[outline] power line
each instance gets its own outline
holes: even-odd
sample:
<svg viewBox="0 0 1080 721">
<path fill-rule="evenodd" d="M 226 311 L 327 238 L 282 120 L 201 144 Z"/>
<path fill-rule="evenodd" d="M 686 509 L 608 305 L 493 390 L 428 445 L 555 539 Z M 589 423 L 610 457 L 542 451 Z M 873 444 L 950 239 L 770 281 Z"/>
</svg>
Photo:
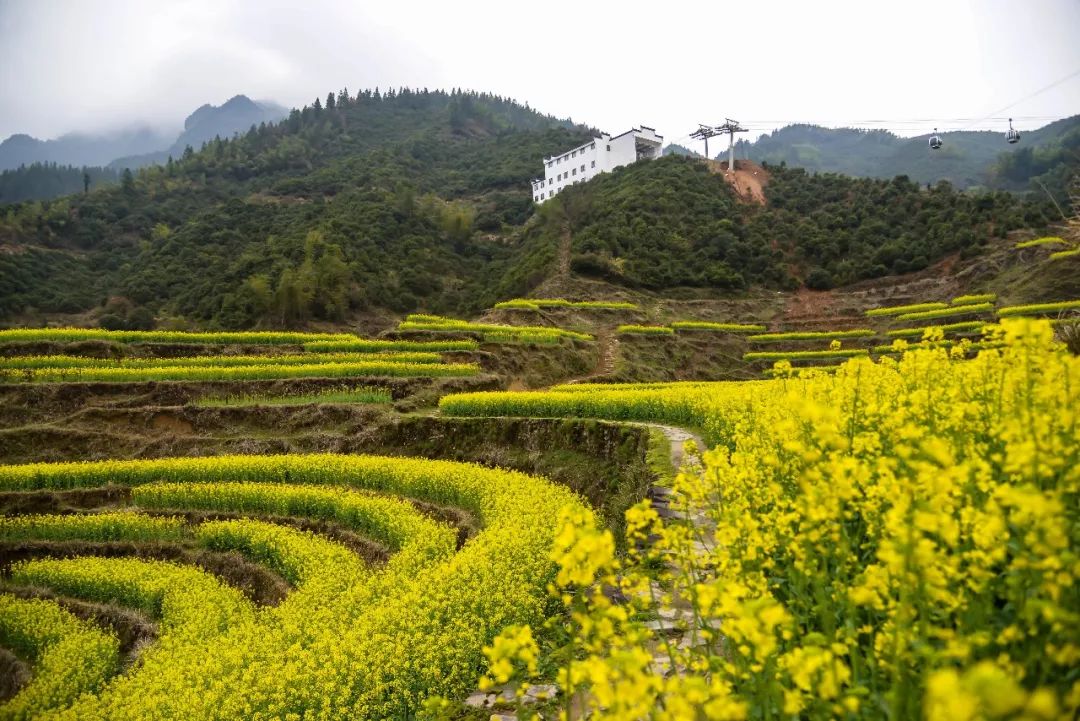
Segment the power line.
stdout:
<svg viewBox="0 0 1080 721">
<path fill-rule="evenodd" d="M 1035 91 L 1024 97 L 990 113 L 987 117 L 989 117 L 1005 111 L 1014 106 L 1026 101 L 1060 85 L 1075 77 L 1080 76 L 1080 67 L 1078 69 L 1040 89 Z"/>
<path fill-rule="evenodd" d="M 980 124 L 997 125 L 1012 120 L 1020 123 L 1053 121 L 1061 118 L 1055 115 L 1002 115 L 1005 111 L 1052 89 L 1080 75 L 1080 68 L 984 116 L 951 118 L 886 118 L 852 119 L 768 118 L 749 119 L 743 127 L 745 131 L 767 132 L 776 130 L 783 126 L 798 125 L 811 125 L 836 128 L 861 128 L 886 131 L 925 131 L 930 123 L 943 132 L 959 132 L 969 130 Z M 671 142 L 675 144 L 681 141 L 700 138 L 700 130 Z M 995 127 L 987 127 L 981 130 L 992 131 Z"/>
</svg>

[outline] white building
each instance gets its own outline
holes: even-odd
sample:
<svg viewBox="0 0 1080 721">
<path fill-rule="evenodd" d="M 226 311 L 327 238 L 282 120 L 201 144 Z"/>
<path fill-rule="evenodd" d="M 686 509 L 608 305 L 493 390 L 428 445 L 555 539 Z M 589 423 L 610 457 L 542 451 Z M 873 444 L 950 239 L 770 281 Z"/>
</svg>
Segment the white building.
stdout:
<svg viewBox="0 0 1080 721">
<path fill-rule="evenodd" d="M 534 202 L 541 203 L 552 197 L 564 188 L 587 180 L 600 173 L 644 159 L 660 158 L 663 138 L 652 128 L 643 126 L 613 137 L 605 133 L 580 146 L 556 156 L 545 158 L 545 177 L 531 181 Z"/>
</svg>

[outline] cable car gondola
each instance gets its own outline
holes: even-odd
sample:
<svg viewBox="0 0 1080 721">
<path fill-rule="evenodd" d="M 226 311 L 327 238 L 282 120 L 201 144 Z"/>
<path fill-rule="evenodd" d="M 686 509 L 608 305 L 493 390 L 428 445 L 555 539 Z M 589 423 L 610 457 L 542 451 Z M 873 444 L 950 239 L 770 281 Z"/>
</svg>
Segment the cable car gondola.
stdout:
<svg viewBox="0 0 1080 721">
<path fill-rule="evenodd" d="M 1014 129 L 1012 125 L 1012 120 L 1010 117 L 1009 122 L 1009 128 L 1006 134 L 1006 139 L 1009 144 L 1014 144 L 1020 141 L 1020 133 Z"/>
<path fill-rule="evenodd" d="M 929 147 L 933 150 L 941 149 L 943 142 L 937 134 L 937 128 L 934 129 L 934 134 L 931 135 L 929 139 Z"/>
</svg>

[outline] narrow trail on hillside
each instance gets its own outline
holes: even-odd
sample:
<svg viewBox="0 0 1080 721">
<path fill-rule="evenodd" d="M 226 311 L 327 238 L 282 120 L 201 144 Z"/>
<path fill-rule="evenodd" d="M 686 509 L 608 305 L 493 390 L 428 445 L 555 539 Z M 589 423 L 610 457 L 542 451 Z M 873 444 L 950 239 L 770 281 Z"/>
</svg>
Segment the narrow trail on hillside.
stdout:
<svg viewBox="0 0 1080 721">
<path fill-rule="evenodd" d="M 619 352 L 619 341 L 617 335 L 610 329 L 605 329 L 596 332 L 596 339 L 598 350 L 597 364 L 588 374 L 564 381 L 562 385 L 585 383 L 610 374 L 614 372 Z"/>
<path fill-rule="evenodd" d="M 563 276 L 568 276 L 570 272 L 572 245 L 572 236 L 569 221 L 565 221 L 563 226 L 560 238 L 558 250 L 558 273 Z"/>
</svg>

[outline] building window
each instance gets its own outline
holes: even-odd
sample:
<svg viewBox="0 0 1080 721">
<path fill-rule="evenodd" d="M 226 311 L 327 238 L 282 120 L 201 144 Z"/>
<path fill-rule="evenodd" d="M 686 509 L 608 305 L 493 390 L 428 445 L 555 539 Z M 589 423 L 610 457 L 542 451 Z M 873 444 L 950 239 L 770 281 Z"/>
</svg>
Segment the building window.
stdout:
<svg viewBox="0 0 1080 721">
<path fill-rule="evenodd" d="M 611 151 L 611 147 L 610 144 L 608 144 L 606 145 L 606 149 L 609 153 Z"/>
<path fill-rule="evenodd" d="M 580 168 L 581 172 L 585 173 L 586 167 L 583 163 Z"/>
<path fill-rule="evenodd" d="M 591 167 L 594 168 L 595 168 L 596 164 L 596 162 L 594 159 L 591 163 Z"/>
<path fill-rule="evenodd" d="M 572 174 L 575 175 L 577 174 L 577 168 L 575 168 L 572 170 Z"/>
<path fill-rule="evenodd" d="M 540 198 L 540 196 L 538 195 L 534 195 L 534 201 L 538 201 Z"/>
<path fill-rule="evenodd" d="M 591 143 L 589 147 L 591 148 L 589 149 L 595 149 L 595 142 L 593 143 Z"/>
<path fill-rule="evenodd" d="M 576 149 L 575 151 L 572 151 L 571 156 L 572 157 L 576 157 L 577 153 Z"/>
</svg>

